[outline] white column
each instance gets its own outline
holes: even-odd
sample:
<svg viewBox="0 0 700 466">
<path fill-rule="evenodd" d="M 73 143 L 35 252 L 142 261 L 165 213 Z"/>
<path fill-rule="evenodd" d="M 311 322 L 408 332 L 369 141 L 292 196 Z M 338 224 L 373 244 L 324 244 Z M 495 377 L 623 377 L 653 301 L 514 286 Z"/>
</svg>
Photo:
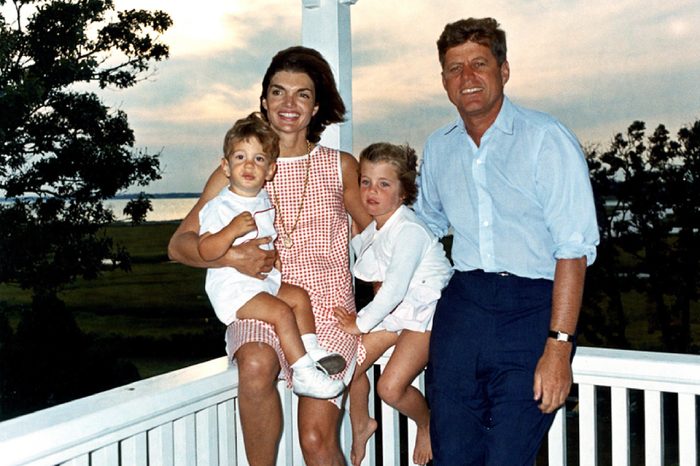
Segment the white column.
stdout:
<svg viewBox="0 0 700 466">
<path fill-rule="evenodd" d="M 338 125 L 329 126 L 324 132 L 321 140 L 322 144 L 352 153 L 352 70 L 350 8 L 358 0 L 302 0 L 303 9 L 302 16 L 302 44 L 319 51 L 329 63 L 332 69 L 347 111 L 345 116 L 347 121 Z"/>
</svg>

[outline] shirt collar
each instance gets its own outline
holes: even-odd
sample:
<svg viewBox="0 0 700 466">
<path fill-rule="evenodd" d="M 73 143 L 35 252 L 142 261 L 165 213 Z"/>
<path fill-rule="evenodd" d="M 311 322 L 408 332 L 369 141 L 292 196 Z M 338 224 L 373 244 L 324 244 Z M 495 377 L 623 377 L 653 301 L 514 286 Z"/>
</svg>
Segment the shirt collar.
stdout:
<svg viewBox="0 0 700 466">
<path fill-rule="evenodd" d="M 515 110 L 514 106 L 507 96 L 504 96 L 503 104 L 495 121 L 487 131 L 491 131 L 491 128 L 495 128 L 507 134 L 512 134 L 513 132 Z M 466 129 L 463 120 L 458 116 L 453 123 L 447 126 L 444 133 L 445 135 L 449 134 L 455 130 L 460 130 L 466 133 Z"/>
</svg>

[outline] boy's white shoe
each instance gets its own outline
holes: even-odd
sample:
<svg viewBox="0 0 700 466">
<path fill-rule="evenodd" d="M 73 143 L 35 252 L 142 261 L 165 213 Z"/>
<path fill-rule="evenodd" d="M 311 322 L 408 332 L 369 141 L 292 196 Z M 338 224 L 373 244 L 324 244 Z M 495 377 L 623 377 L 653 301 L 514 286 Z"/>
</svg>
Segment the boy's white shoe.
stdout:
<svg viewBox="0 0 700 466">
<path fill-rule="evenodd" d="M 322 371 L 329 375 L 334 375 L 343 371 L 346 366 L 346 360 L 338 353 L 327 351 L 319 346 L 317 346 L 308 350 L 308 354 L 311 358 Z"/>
<path fill-rule="evenodd" d="M 345 387 L 344 383 L 340 380 L 333 380 L 325 373 L 314 366 L 304 366 L 293 369 L 292 378 L 292 388 L 294 393 L 300 396 L 304 396 L 321 399 L 328 399 L 333 398 L 342 393 Z"/>
</svg>

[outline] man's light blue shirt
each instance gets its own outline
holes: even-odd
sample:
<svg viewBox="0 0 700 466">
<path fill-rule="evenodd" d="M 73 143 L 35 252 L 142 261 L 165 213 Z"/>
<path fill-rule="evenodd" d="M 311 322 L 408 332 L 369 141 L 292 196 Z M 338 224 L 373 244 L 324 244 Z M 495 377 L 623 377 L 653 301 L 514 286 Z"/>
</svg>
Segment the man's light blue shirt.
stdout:
<svg viewBox="0 0 700 466">
<path fill-rule="evenodd" d="M 462 118 L 435 131 L 425 144 L 419 179 L 420 192 L 413 209 L 438 237 L 445 236 L 451 227 L 453 235 L 452 258 L 456 270 L 482 269 L 488 272 L 508 272 L 522 277 L 553 279 L 557 259 L 571 259 L 586 256 L 589 265 L 594 261 L 599 237 L 594 204 L 586 161 L 578 140 L 565 126 L 549 115 L 522 108 L 505 99 L 496 120 L 484 134 L 478 147 L 467 133 Z"/>
</svg>

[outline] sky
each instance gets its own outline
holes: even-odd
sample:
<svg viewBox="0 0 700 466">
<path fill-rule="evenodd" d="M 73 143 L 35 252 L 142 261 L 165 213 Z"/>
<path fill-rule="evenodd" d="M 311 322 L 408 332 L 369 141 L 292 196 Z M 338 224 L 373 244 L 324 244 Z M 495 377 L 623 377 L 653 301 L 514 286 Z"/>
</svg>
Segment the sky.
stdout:
<svg viewBox="0 0 700 466">
<path fill-rule="evenodd" d="M 511 73 L 505 92 L 515 103 L 554 115 L 575 132 L 582 144 L 607 146 L 616 133 L 624 132 L 635 119 L 645 121 L 649 132 L 662 123 L 674 134 L 700 117 L 700 0 L 480 0 L 359 0 L 351 8 L 353 63 L 353 153 L 373 142 L 409 143 L 420 152 L 428 134 L 457 116 L 442 87 L 435 43 L 445 24 L 465 17 L 495 17 L 506 32 Z M 118 9 L 137 8 L 165 10 L 175 23 L 162 39 L 171 47 L 170 59 L 157 64 L 151 78 L 126 91 L 108 90 L 100 94 L 107 104 L 125 111 L 136 134 L 136 147 L 161 154 L 162 179 L 143 189 L 150 193 L 199 192 L 220 158 L 223 135 L 235 120 L 258 108 L 260 82 L 272 56 L 276 51 L 301 42 L 302 0 L 201 0 L 197 2 L 162 0 L 114 0 Z"/>
</svg>

